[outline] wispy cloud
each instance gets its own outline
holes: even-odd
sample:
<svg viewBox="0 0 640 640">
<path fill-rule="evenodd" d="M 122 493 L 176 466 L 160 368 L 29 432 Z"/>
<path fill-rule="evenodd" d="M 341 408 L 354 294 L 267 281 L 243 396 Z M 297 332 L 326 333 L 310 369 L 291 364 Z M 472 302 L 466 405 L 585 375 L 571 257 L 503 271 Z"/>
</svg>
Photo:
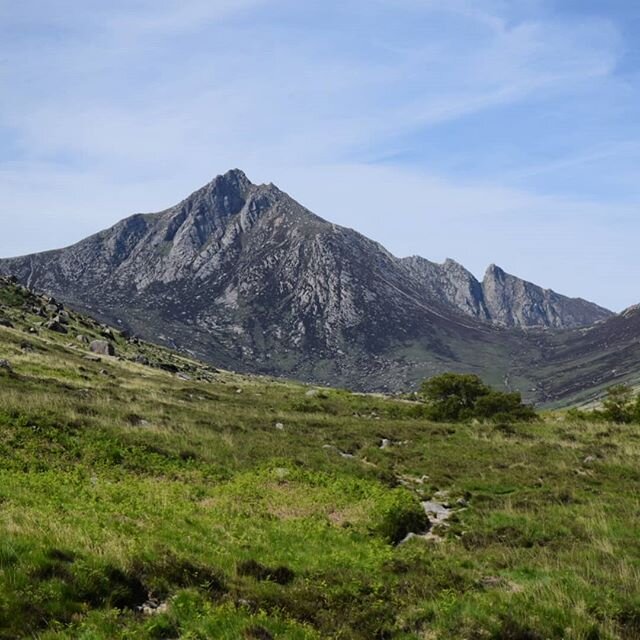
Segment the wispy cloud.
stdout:
<svg viewBox="0 0 640 640">
<path fill-rule="evenodd" d="M 433 255 L 444 246 L 465 263 L 498 261 L 507 241 L 518 247 L 547 227 L 547 211 L 555 211 L 557 228 L 565 231 L 579 211 L 593 231 L 591 246 L 596 248 L 604 210 L 631 217 L 628 202 L 634 202 L 632 172 L 617 142 L 638 143 L 632 106 L 638 96 L 636 83 L 620 76 L 616 65 L 627 44 L 611 18 L 559 17 L 539 9 L 539 2 L 393 0 L 330 2 L 314 5 L 286 0 L 149 0 L 102 2 L 27 0 L 19 5 L 0 4 L 0 92 L 11 99 L 0 102 L 0 216 L 19 209 L 20 223 L 10 223 L 0 241 L 0 255 L 72 241 L 133 211 L 165 207 L 222 170 L 241 165 L 259 180 L 276 180 L 329 217 L 391 241 L 396 252 Z M 430 212 L 437 209 L 444 220 L 501 220 L 483 237 L 481 224 L 474 228 L 475 246 L 454 232 L 433 246 Z M 403 240 L 383 225 L 382 202 L 399 221 L 393 202 L 401 202 L 402 225 L 415 229 Z M 621 191 L 604 196 L 604 179 L 583 180 L 583 171 L 596 178 L 604 166 L 615 166 Z M 516 247 L 511 264 L 516 271 L 533 273 L 536 263 Z M 336 167 L 359 188 L 337 187 L 349 182 L 329 167 Z M 377 216 L 382 226 L 371 228 L 367 221 Z M 593 295 L 604 301 L 607 293 L 599 288 Z M 613 112 L 620 124 L 607 124 Z M 21 225 L 32 226 L 26 238 Z M 547 238 L 545 246 L 560 248 Z"/>
</svg>

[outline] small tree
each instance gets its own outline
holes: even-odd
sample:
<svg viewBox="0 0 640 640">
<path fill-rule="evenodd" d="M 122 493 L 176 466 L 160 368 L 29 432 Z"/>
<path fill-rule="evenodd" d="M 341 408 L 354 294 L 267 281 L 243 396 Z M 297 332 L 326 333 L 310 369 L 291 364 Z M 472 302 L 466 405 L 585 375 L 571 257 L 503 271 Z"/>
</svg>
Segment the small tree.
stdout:
<svg viewBox="0 0 640 640">
<path fill-rule="evenodd" d="M 431 378 L 423 382 L 421 391 L 426 400 L 431 404 L 433 412 L 433 418 L 440 421 L 454 421 L 466 419 L 471 417 L 476 403 L 479 398 L 490 393 L 491 389 L 486 385 L 482 381 L 477 375 L 469 374 L 444 373 Z"/>
<path fill-rule="evenodd" d="M 637 408 L 634 404 L 634 398 L 633 391 L 628 385 L 621 384 L 612 387 L 608 389 L 606 397 L 603 402 L 603 414 L 606 419 L 616 423 L 629 423 L 633 421 Z"/>
<path fill-rule="evenodd" d="M 493 389 L 484 383 L 478 376 L 471 374 L 465 374 L 445 373 L 426 380 L 421 386 L 421 393 L 429 405 L 431 419 L 438 421 L 460 421 L 472 418 L 526 421 L 535 419 L 537 416 L 532 406 L 524 404 L 520 393 L 507 393 Z"/>
</svg>

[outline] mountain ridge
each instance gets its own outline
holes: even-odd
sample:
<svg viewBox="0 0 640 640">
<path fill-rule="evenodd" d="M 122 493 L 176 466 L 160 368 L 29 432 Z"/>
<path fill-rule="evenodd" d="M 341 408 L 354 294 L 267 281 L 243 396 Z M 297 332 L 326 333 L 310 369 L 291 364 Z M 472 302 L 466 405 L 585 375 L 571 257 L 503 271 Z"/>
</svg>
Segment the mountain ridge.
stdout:
<svg viewBox="0 0 640 640">
<path fill-rule="evenodd" d="M 20 281 L 50 293 L 104 321 L 125 326 L 145 338 L 170 344 L 218 365 L 237 370 L 286 376 L 365 389 L 404 389 L 421 378 L 449 368 L 479 373 L 492 382 L 515 381 L 526 388 L 529 378 L 513 354 L 538 353 L 538 346 L 520 335 L 521 328 L 574 326 L 581 321 L 595 322 L 610 313 L 594 304 L 570 299 L 496 270 L 494 297 L 487 296 L 482 283 L 453 259 L 439 265 L 422 258 L 397 258 L 378 243 L 355 231 L 321 219 L 273 184 L 254 184 L 237 168 L 217 177 L 172 207 L 156 213 L 134 215 L 67 248 L 0 261 L 0 273 L 14 273 Z"/>
</svg>

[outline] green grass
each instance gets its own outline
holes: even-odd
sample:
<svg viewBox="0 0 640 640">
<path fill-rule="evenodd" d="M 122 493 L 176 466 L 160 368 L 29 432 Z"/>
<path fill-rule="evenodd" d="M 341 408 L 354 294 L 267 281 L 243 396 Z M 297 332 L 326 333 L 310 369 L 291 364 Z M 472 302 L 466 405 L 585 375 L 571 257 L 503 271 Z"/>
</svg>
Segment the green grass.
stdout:
<svg viewBox="0 0 640 640">
<path fill-rule="evenodd" d="M 640 428 L 572 422 L 551 414 L 535 425 L 437 424 L 426 422 L 421 404 L 330 389 L 308 396 L 309 386 L 218 372 L 151 345 L 135 345 L 117 336 L 119 359 L 85 360 L 86 347 L 75 340 L 76 332 L 97 338 L 100 327 L 73 315 L 68 335 L 24 332 L 41 319 L 22 308 L 25 298 L 18 288 L 0 296 L 1 312 L 15 323 L 15 329 L 0 328 L 0 357 L 11 361 L 12 371 L 0 370 L 0 638 L 91 639 L 213 638 L 534 640 L 543 639 L 632 639 L 640 637 Z M 430 498 L 445 491 L 451 504 L 462 498 L 467 508 L 456 510 L 441 542 L 418 539 L 396 546 L 406 532 L 423 528 L 420 500 Z M 191 380 L 130 361 L 142 352 L 154 363 L 175 363 Z M 148 616 L 137 609 L 151 597 L 163 608 Z M 382 437 L 394 440 L 392 447 L 379 449 Z"/>
</svg>

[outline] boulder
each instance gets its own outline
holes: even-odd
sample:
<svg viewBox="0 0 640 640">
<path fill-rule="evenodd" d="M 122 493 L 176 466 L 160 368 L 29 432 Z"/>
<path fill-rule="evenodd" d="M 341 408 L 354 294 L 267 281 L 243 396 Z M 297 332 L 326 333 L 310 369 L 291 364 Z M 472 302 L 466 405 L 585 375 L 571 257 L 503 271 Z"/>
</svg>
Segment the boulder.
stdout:
<svg viewBox="0 0 640 640">
<path fill-rule="evenodd" d="M 100 333 L 104 337 L 110 340 L 115 340 L 115 336 L 113 332 L 110 328 L 106 327 L 108 328 L 103 328 Z"/>
<path fill-rule="evenodd" d="M 89 347 L 91 351 L 96 354 L 104 355 L 109 356 L 115 356 L 115 349 L 111 343 L 104 340 L 95 340 L 90 343 Z"/>
<path fill-rule="evenodd" d="M 45 323 L 44 326 L 47 329 L 51 331 L 63 334 L 67 334 L 68 332 L 66 328 L 59 322 L 54 319 Z"/>
</svg>

